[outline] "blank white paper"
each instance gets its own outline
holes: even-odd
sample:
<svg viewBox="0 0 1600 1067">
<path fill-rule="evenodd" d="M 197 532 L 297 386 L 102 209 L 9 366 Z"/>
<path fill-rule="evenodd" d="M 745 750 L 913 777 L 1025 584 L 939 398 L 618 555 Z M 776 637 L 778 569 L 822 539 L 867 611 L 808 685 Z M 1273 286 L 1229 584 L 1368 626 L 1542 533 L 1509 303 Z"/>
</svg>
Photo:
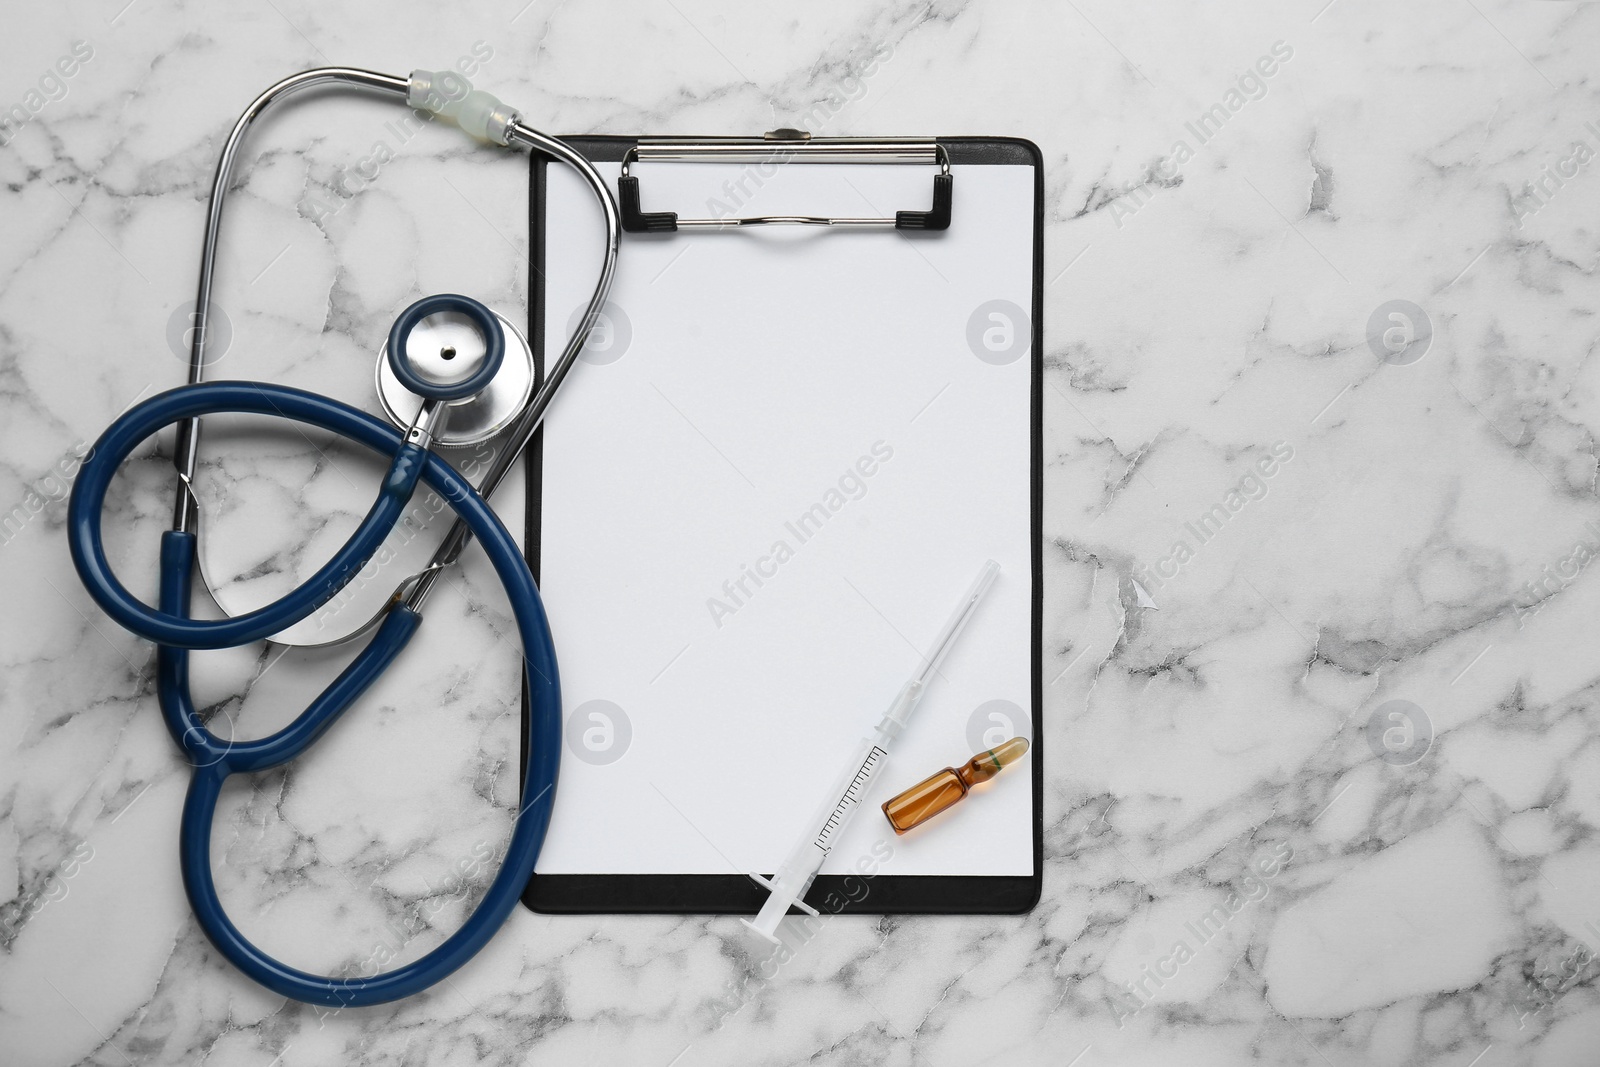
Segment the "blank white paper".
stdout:
<svg viewBox="0 0 1600 1067">
<path fill-rule="evenodd" d="M 920 830 L 897 839 L 877 806 L 904 787 L 973 756 L 969 727 L 979 709 L 992 743 L 1008 731 L 1031 736 L 1030 365 L 1028 323 L 980 318 L 990 347 L 1006 348 L 1008 327 L 1021 334 L 1014 360 L 979 359 L 968 339 L 975 313 L 994 300 L 1031 309 L 1035 173 L 1027 166 L 955 166 L 953 224 L 945 234 L 782 228 L 624 236 L 608 322 L 555 401 L 545 423 L 539 571 L 558 651 L 567 733 L 553 823 L 537 868 L 540 873 L 770 873 L 790 849 L 859 739 L 876 723 L 986 558 L 1001 563 L 1000 577 L 941 671 L 823 873 L 846 872 L 880 840 L 893 846 L 888 875 L 1027 875 L 1033 872 L 1031 767 L 1025 761 Z M 790 165 L 760 170 L 730 165 L 640 165 L 645 210 L 675 210 L 687 218 L 730 208 L 739 213 L 882 215 L 929 205 L 931 168 L 893 165 Z M 575 174 L 548 168 L 545 352 L 553 360 L 593 285 L 602 230 L 598 210 Z M 598 166 L 613 188 L 619 166 Z"/>
</svg>

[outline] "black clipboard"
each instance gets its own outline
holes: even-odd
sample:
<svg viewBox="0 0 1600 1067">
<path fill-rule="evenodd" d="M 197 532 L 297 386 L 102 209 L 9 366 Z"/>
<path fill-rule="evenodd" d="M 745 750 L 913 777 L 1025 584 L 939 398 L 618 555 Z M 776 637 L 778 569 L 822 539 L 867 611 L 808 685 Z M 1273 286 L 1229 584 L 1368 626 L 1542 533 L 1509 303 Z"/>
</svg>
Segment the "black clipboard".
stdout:
<svg viewBox="0 0 1600 1067">
<path fill-rule="evenodd" d="M 1022 165 L 1034 168 L 1030 377 L 1030 473 L 1032 757 L 1031 761 L 1033 874 L 1020 876 L 877 875 L 863 901 L 823 912 L 863 914 L 1014 914 L 1030 911 L 1041 897 L 1043 874 L 1043 769 L 1045 753 L 1042 707 L 1042 575 L 1043 157 L 1035 143 L 1019 138 L 936 137 L 950 165 Z M 531 911 L 550 914 L 757 914 L 769 892 L 742 874 L 538 874 L 532 876 L 520 899 Z M 545 369 L 544 227 L 548 157 L 535 151 L 531 158 L 529 215 L 531 260 L 528 333 L 541 380 Z M 539 580 L 543 450 L 542 426 L 527 448 L 525 554 L 535 580 Z M 622 162 L 641 144 L 638 137 L 574 136 L 562 140 L 593 162 Z M 805 900 L 820 910 L 828 900 L 854 900 L 853 875 L 818 875 Z M 639 230 L 658 229 L 639 213 L 636 191 L 631 206 L 624 188 L 623 209 Z M 521 741 L 524 758 L 529 740 L 528 701 L 524 692 Z M 924 217 L 938 212 L 940 193 L 936 185 L 933 213 L 900 212 Z M 914 221 L 908 228 L 927 228 Z"/>
</svg>

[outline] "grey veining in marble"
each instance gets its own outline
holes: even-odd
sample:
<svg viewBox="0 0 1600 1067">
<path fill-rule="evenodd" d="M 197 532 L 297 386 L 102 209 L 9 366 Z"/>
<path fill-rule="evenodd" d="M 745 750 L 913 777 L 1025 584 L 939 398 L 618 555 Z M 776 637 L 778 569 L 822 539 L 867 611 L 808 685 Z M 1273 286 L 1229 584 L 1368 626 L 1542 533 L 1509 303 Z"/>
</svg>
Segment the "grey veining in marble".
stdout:
<svg viewBox="0 0 1600 1067">
<path fill-rule="evenodd" d="M 0 632 L 0 1059 L 9 1064 L 976 1064 L 1582 1065 L 1600 1061 L 1600 698 L 1597 462 L 1600 206 L 1600 5 L 1518 0 L 1226 0 L 1214 4 L 945 0 L 775 8 L 698 0 L 360 5 L 98 0 L 8 9 L 0 60 Z M 1045 160 L 1045 888 L 1038 908 L 1018 917 L 838 918 L 790 961 L 765 961 L 730 918 L 514 916 L 484 955 L 427 995 L 383 1008 L 321 1012 L 264 993 L 221 962 L 187 914 L 173 845 L 186 774 L 156 714 L 149 648 L 108 623 L 77 584 L 63 539 L 66 489 L 88 444 L 118 411 L 183 377 L 178 352 L 215 153 L 241 107 L 278 77 L 307 66 L 440 67 L 470 55 L 490 88 L 551 133 L 746 133 L 802 122 L 825 134 L 1006 134 L 1034 139 Z M 433 602 L 448 672 L 406 663 L 307 760 L 229 787 L 218 822 L 218 884 L 249 936 L 309 969 L 381 967 L 435 945 L 476 899 L 459 861 L 504 841 L 516 790 L 515 645 L 492 576 L 469 565 Z M 250 143 L 217 281 L 232 336 L 218 369 L 368 397 L 373 343 L 409 298 L 454 287 L 508 310 L 526 306 L 526 170 L 434 127 L 402 128 L 383 102 L 332 97 L 274 114 Z M 368 457 L 218 424 L 204 473 L 229 597 L 259 602 L 286 588 L 349 533 L 375 471 Z M 265 735 L 340 665 L 339 654 L 200 655 L 196 695 L 241 736 Z M 110 504 L 114 560 L 144 596 L 168 505 L 168 467 L 150 452 L 120 479 Z"/>
</svg>

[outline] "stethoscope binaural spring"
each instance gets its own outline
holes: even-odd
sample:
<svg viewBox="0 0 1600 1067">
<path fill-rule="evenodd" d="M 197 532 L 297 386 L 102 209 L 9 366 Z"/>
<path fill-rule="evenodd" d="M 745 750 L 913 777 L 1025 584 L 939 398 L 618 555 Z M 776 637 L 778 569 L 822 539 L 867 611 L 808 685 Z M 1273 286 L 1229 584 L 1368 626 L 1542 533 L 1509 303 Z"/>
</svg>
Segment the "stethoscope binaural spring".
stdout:
<svg viewBox="0 0 1600 1067">
<path fill-rule="evenodd" d="M 204 237 L 187 383 L 134 406 L 105 430 L 77 478 L 68 513 L 73 563 L 92 597 L 116 622 L 157 645 L 157 691 L 164 720 L 193 769 L 180 829 L 180 860 L 187 895 L 201 928 L 226 958 L 259 984 L 297 1000 L 339 1007 L 380 1003 L 411 995 L 441 980 L 471 958 L 505 922 L 532 872 L 550 820 L 560 748 L 560 696 L 554 647 L 536 586 L 518 545 L 486 502 L 530 440 L 572 366 L 610 290 L 620 234 L 617 206 L 589 161 L 560 141 L 523 125 L 518 114 L 451 72 L 414 71 L 407 79 L 354 68 L 319 68 L 287 77 L 258 96 L 238 119 L 224 145 L 213 182 Z M 391 328 L 380 370 L 419 402 L 415 416 L 399 428 L 329 397 L 262 381 L 204 381 L 206 328 L 222 213 L 240 144 L 256 117 L 277 101 L 308 87 L 353 85 L 429 110 L 493 145 L 524 145 L 573 166 L 604 210 L 607 243 L 599 278 L 578 327 L 536 390 L 523 388 L 504 417 L 503 441 L 476 487 L 430 449 L 456 414 L 491 387 L 507 362 L 508 324 L 483 305 L 457 293 L 426 297 L 404 310 Z M 221 907 L 211 871 L 210 841 L 218 796 L 228 776 L 276 768 L 306 751 L 395 660 L 420 625 L 422 606 L 442 569 L 453 564 L 473 537 L 481 544 L 507 593 L 522 641 L 531 724 L 517 815 L 503 864 L 475 910 L 458 930 L 423 958 L 380 975 L 338 979 L 306 973 L 273 959 L 245 938 Z M 236 617 L 192 619 L 190 605 L 199 552 L 199 507 L 193 492 L 202 417 L 224 412 L 261 415 L 318 427 L 391 458 L 377 498 L 352 537 L 316 573 L 281 599 Z M 374 633 L 349 666 L 288 726 L 258 741 L 225 741 L 209 731 L 188 694 L 188 653 L 271 639 L 324 605 L 358 574 L 399 521 L 414 490 L 423 483 L 445 500 L 457 517 L 426 568 L 402 581 L 381 611 L 358 631 Z M 159 604 L 144 605 L 123 586 L 108 564 L 100 528 L 105 495 L 119 467 L 143 441 L 175 424 L 177 484 L 172 526 L 161 539 Z M 424 335 L 446 319 L 469 332 L 471 352 L 439 346 Z"/>
</svg>

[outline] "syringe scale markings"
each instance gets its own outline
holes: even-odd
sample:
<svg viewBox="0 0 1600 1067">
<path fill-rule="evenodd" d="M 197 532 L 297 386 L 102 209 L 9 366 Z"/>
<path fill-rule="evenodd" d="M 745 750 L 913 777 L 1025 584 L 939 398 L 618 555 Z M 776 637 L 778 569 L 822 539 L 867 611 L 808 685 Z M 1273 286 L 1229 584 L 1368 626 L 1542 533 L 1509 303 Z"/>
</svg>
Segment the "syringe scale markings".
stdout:
<svg viewBox="0 0 1600 1067">
<path fill-rule="evenodd" d="M 849 815 L 852 808 L 859 804 L 863 792 L 887 754 L 882 748 L 874 746 L 869 752 L 816 838 L 815 846 L 824 852 L 831 851 L 833 833 Z"/>
</svg>

